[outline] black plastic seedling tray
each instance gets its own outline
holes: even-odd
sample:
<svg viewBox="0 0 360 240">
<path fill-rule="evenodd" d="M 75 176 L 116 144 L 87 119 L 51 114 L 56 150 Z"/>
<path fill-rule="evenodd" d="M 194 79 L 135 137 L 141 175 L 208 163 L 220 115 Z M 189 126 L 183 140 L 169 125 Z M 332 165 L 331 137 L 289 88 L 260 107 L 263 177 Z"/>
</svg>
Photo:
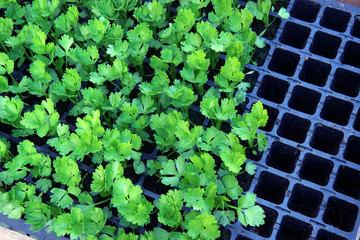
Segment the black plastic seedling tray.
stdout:
<svg viewBox="0 0 360 240">
<path fill-rule="evenodd" d="M 268 124 L 262 128 L 269 140 L 268 150 L 259 157 L 253 159 L 258 168 L 254 177 L 244 176 L 242 182 L 248 182 L 248 191 L 256 193 L 258 197 L 258 204 L 262 206 L 266 214 L 265 225 L 257 228 L 245 228 L 238 222 L 222 230 L 222 239 L 240 240 L 259 239 L 294 240 L 358 240 L 360 235 L 360 95 L 360 9 L 355 7 L 328 0 L 291 0 L 287 8 L 290 13 L 289 20 L 277 19 L 273 22 L 276 28 L 272 34 L 266 34 L 266 48 L 254 55 L 257 65 L 248 65 L 246 70 L 255 72 L 246 76 L 257 83 L 249 94 L 246 108 L 247 112 L 255 101 L 261 100 L 268 111 L 269 117 Z M 57 239 L 54 235 L 48 235 L 45 230 L 35 233 L 21 220 L 13 221 L 0 214 L 0 221 L 6 223 L 8 227 L 31 235 L 40 239 Z M 137 184 L 142 186 L 145 195 L 150 199 L 156 199 L 168 189 L 160 184 L 156 186 L 147 184 L 150 177 L 144 174 L 139 179 Z M 157 158 L 157 149 L 141 156 L 146 160 Z M 6 133 L 2 129 L 0 135 L 16 143 L 19 140 Z M 38 146 L 38 150 L 51 155 L 47 146 Z M 119 220 L 114 216 L 111 221 L 115 227 L 120 227 Z M 80 164 L 81 170 L 93 172 L 88 166 Z M 65 110 L 60 120 L 70 121 Z M 209 124 L 209 119 L 200 120 L 206 128 Z M 198 112 L 200 108 L 192 106 L 191 111 Z"/>
<path fill-rule="evenodd" d="M 267 216 L 265 225 L 259 228 L 244 228 L 238 223 L 230 227 L 231 239 L 241 240 L 256 239 L 301 240 L 313 239 L 320 240 L 358 240 L 360 236 L 360 98 L 359 92 L 360 84 L 360 9 L 349 5 L 327 0 L 296 0 L 290 2 L 287 8 L 291 15 L 288 20 L 281 20 L 276 36 L 271 40 L 267 39 L 266 44 L 270 47 L 268 56 L 261 66 L 248 65 L 249 69 L 256 71 L 258 78 L 255 88 L 249 95 L 249 106 L 260 98 L 269 112 L 269 121 L 264 130 L 269 138 L 269 148 L 257 162 L 258 170 L 253 180 L 249 191 L 256 193 L 258 197 L 258 203 L 263 206 Z"/>
</svg>

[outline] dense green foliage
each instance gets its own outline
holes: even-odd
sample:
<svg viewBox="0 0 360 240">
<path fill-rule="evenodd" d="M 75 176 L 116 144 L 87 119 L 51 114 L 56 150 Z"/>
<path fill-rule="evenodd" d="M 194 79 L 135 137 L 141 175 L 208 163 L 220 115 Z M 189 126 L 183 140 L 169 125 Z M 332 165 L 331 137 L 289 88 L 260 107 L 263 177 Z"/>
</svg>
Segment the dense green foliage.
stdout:
<svg viewBox="0 0 360 240">
<path fill-rule="evenodd" d="M 267 124 L 268 115 L 260 102 L 254 103 L 250 112 L 241 116 L 238 106 L 245 101 L 246 91 L 251 85 L 244 81 L 244 66 L 250 62 L 256 46 L 262 48 L 265 41 L 250 28 L 254 16 L 269 26 L 270 0 L 259 0 L 258 4 L 249 2 L 244 9 L 234 0 L 157 0 L 146 2 L 139 0 L 45 0 L 23 1 L 7 0 L 0 3 L 0 44 L 0 121 L 3 128 L 12 129 L 12 135 L 21 140 L 17 145 L 4 138 L 0 139 L 0 211 L 14 219 L 24 218 L 34 231 L 43 228 L 57 236 L 68 236 L 72 239 L 214 239 L 220 237 L 219 225 L 226 226 L 238 220 L 245 226 L 258 226 L 264 223 L 264 211 L 256 203 L 256 194 L 243 193 L 237 177 L 245 173 L 254 175 L 256 166 L 246 158 L 246 153 L 257 154 L 267 148 L 265 133 L 256 131 Z M 139 174 L 155 177 L 171 190 L 155 199 L 148 197 L 136 181 Z M 198 106 L 199 112 L 211 122 L 207 128 L 195 123 L 189 112 L 189 105 Z M 142 155 L 143 149 L 150 144 L 158 149 L 156 159 L 145 160 Z M 55 154 L 51 156 L 41 151 L 30 139 L 43 139 Z M 122 226 L 115 237 L 116 227 L 109 225 L 108 219 L 114 215 L 119 218 Z M 153 214 L 165 228 L 149 227 Z M 66 119 L 61 118 L 64 105 L 70 115 Z M 230 131 L 223 130 L 221 125 L 230 122 Z M 287 17 L 286 11 L 280 9 L 280 16 Z M 142 234 L 138 231 L 141 227 L 148 229 Z M 224 55 L 226 60 L 220 60 L 219 55 Z M 83 163 L 91 167 L 84 170 Z"/>
</svg>

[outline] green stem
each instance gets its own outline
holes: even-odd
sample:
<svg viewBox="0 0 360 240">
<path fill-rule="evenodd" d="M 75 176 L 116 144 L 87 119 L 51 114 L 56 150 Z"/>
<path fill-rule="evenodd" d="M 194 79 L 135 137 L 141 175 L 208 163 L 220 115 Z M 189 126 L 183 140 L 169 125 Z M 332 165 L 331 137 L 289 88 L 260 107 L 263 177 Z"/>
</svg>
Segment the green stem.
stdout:
<svg viewBox="0 0 360 240">
<path fill-rule="evenodd" d="M 190 121 L 188 111 L 188 107 L 181 107 L 182 112 L 184 116 L 191 124 L 196 125 L 194 124 Z"/>
<path fill-rule="evenodd" d="M 8 52 L 8 50 L 4 43 L 2 41 L 0 42 L 2 47 L 7 54 Z"/>
<path fill-rule="evenodd" d="M 226 203 L 226 206 L 230 208 L 235 209 L 237 210 L 238 208 L 229 204 Z"/>
<path fill-rule="evenodd" d="M 172 78 L 173 82 L 176 78 L 176 72 L 175 65 L 173 64 L 171 64 L 170 69 L 170 74 Z"/>
<path fill-rule="evenodd" d="M 233 97 L 233 92 L 227 92 L 226 94 L 228 99 L 232 99 Z"/>
<path fill-rule="evenodd" d="M 202 97 L 204 93 L 204 88 L 203 84 L 197 83 L 194 84 L 197 91 L 198 91 L 199 97 Z"/>
<path fill-rule="evenodd" d="M 81 181 L 81 185 L 83 185 L 84 178 L 85 179 L 88 175 L 89 173 L 87 171 L 86 173 L 82 179 Z"/>
<path fill-rule="evenodd" d="M 216 127 L 219 131 L 221 128 L 222 121 L 220 120 L 215 120 L 216 124 Z"/>
<path fill-rule="evenodd" d="M 252 150 L 254 146 L 253 145 L 253 141 L 254 143 L 255 136 L 252 137 L 248 140 L 249 146 Z"/>
<path fill-rule="evenodd" d="M 121 87 L 116 84 L 112 81 L 109 81 L 111 84 L 117 88 L 119 89 L 117 90 L 121 90 Z"/>
<path fill-rule="evenodd" d="M 167 5 L 166 3 L 167 13 L 167 21 L 170 22 L 170 3 L 168 3 Z"/>
<path fill-rule="evenodd" d="M 16 87 L 18 85 L 16 81 L 12 75 L 13 74 L 9 74 L 9 75 L 13 82 L 13 86 L 15 84 Z"/>
<path fill-rule="evenodd" d="M 68 96 L 68 98 L 75 106 L 76 104 L 76 103 L 72 98 Z"/>
<path fill-rule="evenodd" d="M 30 62 L 32 61 L 30 56 L 29 55 L 26 51 L 26 49 L 24 52 L 27 58 Z"/>
<path fill-rule="evenodd" d="M 99 205 L 108 201 L 111 200 L 111 196 L 110 198 L 104 200 L 96 203 L 93 205 L 95 206 Z"/>
</svg>

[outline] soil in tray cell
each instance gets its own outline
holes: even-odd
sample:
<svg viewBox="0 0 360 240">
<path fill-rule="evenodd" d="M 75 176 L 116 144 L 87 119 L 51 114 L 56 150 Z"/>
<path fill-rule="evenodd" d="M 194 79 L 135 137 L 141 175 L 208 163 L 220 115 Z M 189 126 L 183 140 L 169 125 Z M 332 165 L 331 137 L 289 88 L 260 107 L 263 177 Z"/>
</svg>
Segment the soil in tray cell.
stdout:
<svg viewBox="0 0 360 240">
<path fill-rule="evenodd" d="M 307 40 L 310 34 L 310 28 L 291 22 L 287 22 L 284 27 L 281 35 L 279 40 L 280 42 L 285 44 L 299 49 L 303 49 L 305 46 L 307 42 Z"/>
<path fill-rule="evenodd" d="M 355 19 L 353 26 L 351 30 L 351 35 L 355 37 L 360 38 L 360 18 L 356 18 L 358 19 Z"/>
<path fill-rule="evenodd" d="M 326 159 L 310 153 L 307 153 L 304 158 L 299 172 L 299 178 L 304 179 L 323 186 L 327 185 L 329 181 L 331 172 L 332 172 L 334 165 L 335 164 L 331 161 Z"/>
<path fill-rule="evenodd" d="M 326 98 L 322 109 L 320 115 L 321 118 L 332 122 L 338 124 L 345 126 L 348 122 L 354 106 L 351 102 L 346 101 L 330 96 L 326 97 Z"/>
<path fill-rule="evenodd" d="M 273 16 L 269 16 L 269 23 L 273 22 L 272 23 L 266 30 L 263 36 L 264 37 L 270 40 L 274 39 L 276 35 L 278 29 L 280 25 L 281 21 L 279 18 L 276 18 L 275 21 Z M 258 35 L 265 30 L 265 26 L 263 22 L 259 20 L 255 19 L 251 25 L 251 27 L 257 34 Z"/>
<path fill-rule="evenodd" d="M 196 125 L 202 125 L 204 123 L 205 117 L 199 112 L 195 111 L 191 109 L 188 110 L 189 120 Z"/>
<path fill-rule="evenodd" d="M 220 226 L 220 228 L 219 228 L 221 233 L 220 237 L 217 239 L 222 240 L 227 240 L 231 239 L 231 235 L 232 235 L 230 230 L 225 228 L 226 227 Z"/>
<path fill-rule="evenodd" d="M 344 134 L 343 132 L 323 125 L 322 124 L 318 124 L 315 128 L 313 135 L 310 141 L 310 146 L 321 151 L 334 155 L 335 155 L 339 152 L 340 144 L 343 140 Z"/>
<path fill-rule="evenodd" d="M 161 194 L 165 194 L 172 188 L 168 186 L 161 183 L 161 179 L 160 179 L 156 176 L 155 175 L 151 176 L 148 175 L 145 179 L 143 183 L 143 187 L 148 190 L 158 194 L 161 195 Z"/>
<path fill-rule="evenodd" d="M 279 110 L 275 108 L 269 106 L 265 104 L 263 104 L 264 109 L 266 109 L 268 114 L 269 118 L 265 127 L 260 127 L 261 130 L 269 132 L 272 131 L 273 128 L 276 122 L 278 114 L 279 114 Z"/>
<path fill-rule="evenodd" d="M 309 22 L 315 22 L 316 19 L 319 11 L 321 7 L 321 5 L 314 0 L 295 0 L 295 1 L 291 10 L 290 13 L 291 16 L 298 19 Z"/>
<path fill-rule="evenodd" d="M 290 1 L 291 0 L 272 0 L 272 5 L 274 6 L 275 10 L 275 12 L 278 12 L 281 7 L 284 7 L 286 9 Z"/>
<path fill-rule="evenodd" d="M 348 240 L 348 239 L 343 237 L 327 231 L 323 229 L 320 229 L 317 234 L 315 240 Z"/>
<path fill-rule="evenodd" d="M 286 215 L 287 216 L 284 216 L 280 224 L 280 227 L 276 236 L 276 240 L 308 240 L 313 230 L 313 229 L 312 225 L 306 222 L 304 222 L 290 216 Z"/>
<path fill-rule="evenodd" d="M 317 106 L 322 95 L 318 92 L 298 85 L 293 88 L 291 97 L 288 103 L 288 106 L 293 109 L 309 114 L 314 114 L 317 108 Z"/>
<path fill-rule="evenodd" d="M 259 197 L 268 201 L 272 202 L 276 204 L 281 204 L 285 198 L 285 194 L 289 185 L 289 180 L 286 179 L 276 175 L 269 172 L 263 171 L 260 175 L 259 179 L 254 191 L 257 195 Z"/>
<path fill-rule="evenodd" d="M 360 171 L 359 171 L 355 169 L 344 166 L 340 166 L 338 170 L 334 184 L 334 190 L 354 198 L 358 200 L 360 199 Z"/>
<path fill-rule="evenodd" d="M 278 141 L 272 143 L 269 153 L 266 160 L 266 164 L 271 167 L 275 168 L 288 173 L 292 173 L 294 170 L 298 159 L 300 154 L 300 150 L 298 149 L 282 143 Z"/>
<path fill-rule="evenodd" d="M 358 206 L 355 205 L 346 201 L 339 199 L 335 197 L 330 197 L 327 202 L 326 208 L 323 217 L 323 221 L 328 224 L 333 226 L 344 231 L 349 232 L 353 231 L 359 211 Z"/>
<path fill-rule="evenodd" d="M 133 184 L 136 184 L 139 180 L 141 175 L 136 174 L 134 169 L 133 167 L 130 167 L 126 168 L 126 171 L 124 171 L 124 176 L 128 178 L 132 181 Z M 133 160 L 132 160 L 128 162 L 128 164 L 129 166 L 133 166 Z"/>
<path fill-rule="evenodd" d="M 308 58 L 307 58 L 304 63 L 299 75 L 300 80 L 307 82 L 314 85 L 321 86 L 325 86 L 326 82 L 327 82 L 328 76 L 331 70 L 331 65 L 314 59 Z"/>
<path fill-rule="evenodd" d="M 322 193 L 318 191 L 307 187 L 301 184 L 295 184 L 295 185 L 292 191 L 288 204 L 289 209 L 299 212 L 302 214 L 312 218 L 316 217 L 319 212 L 321 202 L 322 204 L 323 197 L 323 193 Z"/>
<path fill-rule="evenodd" d="M 284 100 L 288 89 L 290 84 L 286 81 L 279 79 L 269 75 L 267 75 L 263 77 L 262 81 L 257 93 L 258 96 L 267 100 L 277 103 L 282 103 Z"/>
<path fill-rule="evenodd" d="M 341 38 L 338 37 L 327 33 L 319 31 L 315 33 L 312 43 L 310 47 L 310 52 L 327 58 L 334 59 L 336 56 L 341 43 Z"/>
<path fill-rule="evenodd" d="M 341 57 L 341 62 L 355 67 L 360 68 L 360 44 L 355 42 L 350 41 L 348 42 L 347 42 L 345 46 L 344 51 Z"/>
<path fill-rule="evenodd" d="M 355 97 L 358 95 L 360 87 L 360 74 L 358 73 L 347 70 L 346 69 L 338 68 L 335 73 L 333 80 L 332 80 L 330 88 L 334 91 L 344 94 L 351 97 Z"/>
<path fill-rule="evenodd" d="M 327 28 L 337 31 L 341 32 L 345 32 L 346 28 L 351 16 L 351 14 L 340 10 L 328 7 L 324 10 L 322 17 L 320 21 L 320 25 Z"/>
<path fill-rule="evenodd" d="M 289 76 L 293 76 L 295 72 L 300 59 L 300 55 L 280 48 L 276 48 L 269 63 L 268 68 L 271 70 L 284 75 Z"/>
<path fill-rule="evenodd" d="M 237 179 L 239 184 L 243 190 L 245 192 L 249 190 L 253 179 L 254 177 L 254 175 L 250 175 L 246 172 L 243 173 L 237 176 Z"/>
<path fill-rule="evenodd" d="M 270 47 L 267 43 L 264 48 L 256 48 L 255 52 L 252 58 L 252 61 L 256 63 L 257 66 L 261 66 L 263 65 L 265 61 L 267 56 L 270 49 Z"/>
<path fill-rule="evenodd" d="M 310 127 L 311 123 L 308 119 L 302 118 L 295 115 L 289 113 L 285 113 L 282 118 L 277 132 L 279 136 L 283 137 L 290 140 L 300 143 L 304 142 L 307 136 L 308 131 Z"/>
<path fill-rule="evenodd" d="M 347 143 L 344 154 L 344 158 L 352 162 L 360 165 L 360 137 L 354 136 L 350 136 Z"/>
</svg>

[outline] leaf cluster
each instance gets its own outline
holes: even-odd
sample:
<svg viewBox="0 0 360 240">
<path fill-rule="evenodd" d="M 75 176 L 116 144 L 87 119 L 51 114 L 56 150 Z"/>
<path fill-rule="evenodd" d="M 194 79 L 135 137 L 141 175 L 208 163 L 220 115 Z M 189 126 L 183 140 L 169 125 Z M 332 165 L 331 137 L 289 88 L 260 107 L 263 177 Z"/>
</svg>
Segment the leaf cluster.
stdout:
<svg viewBox="0 0 360 240">
<path fill-rule="evenodd" d="M 237 221 L 246 226 L 258 226 L 264 223 L 264 212 L 256 203 L 256 195 L 244 192 L 238 180 L 241 174 L 255 175 L 256 166 L 246 158 L 249 150 L 256 154 L 267 149 L 266 135 L 257 128 L 265 126 L 268 118 L 267 113 L 260 102 L 254 103 L 250 111 L 241 116 L 239 107 L 246 99 L 246 92 L 250 85 L 245 79 L 244 66 L 249 63 L 256 47 L 264 47 L 263 41 L 250 27 L 254 19 L 262 20 L 267 28 L 271 5 L 268 0 L 259 0 L 256 4 L 249 1 L 245 8 L 231 0 L 179 0 L 174 11 L 173 0 L 140 1 L 136 0 L 45 0 L 23 1 L 7 0 L 0 3 L 4 15 L 0 20 L 0 124 L 9 129 L 15 142 L 0 137 L 0 212 L 14 219 L 24 218 L 34 231 L 44 228 L 58 236 L 67 236 L 73 239 L 215 239 L 220 237 L 220 225 L 225 226 Z M 158 177 L 161 184 L 171 187 L 169 191 L 153 200 L 137 180 L 140 174 Z M 197 123 L 188 109 L 195 107 L 198 113 L 209 120 L 208 126 Z M 153 215 L 165 228 L 154 228 L 140 234 L 139 229 L 150 225 Z M 116 216 L 123 227 L 119 230 L 108 224 Z M 148 145 L 156 149 L 151 155 L 143 152 Z M 287 13 L 280 9 L 279 16 L 287 18 Z M 230 130 L 223 130 L 223 124 L 229 124 Z"/>
</svg>

